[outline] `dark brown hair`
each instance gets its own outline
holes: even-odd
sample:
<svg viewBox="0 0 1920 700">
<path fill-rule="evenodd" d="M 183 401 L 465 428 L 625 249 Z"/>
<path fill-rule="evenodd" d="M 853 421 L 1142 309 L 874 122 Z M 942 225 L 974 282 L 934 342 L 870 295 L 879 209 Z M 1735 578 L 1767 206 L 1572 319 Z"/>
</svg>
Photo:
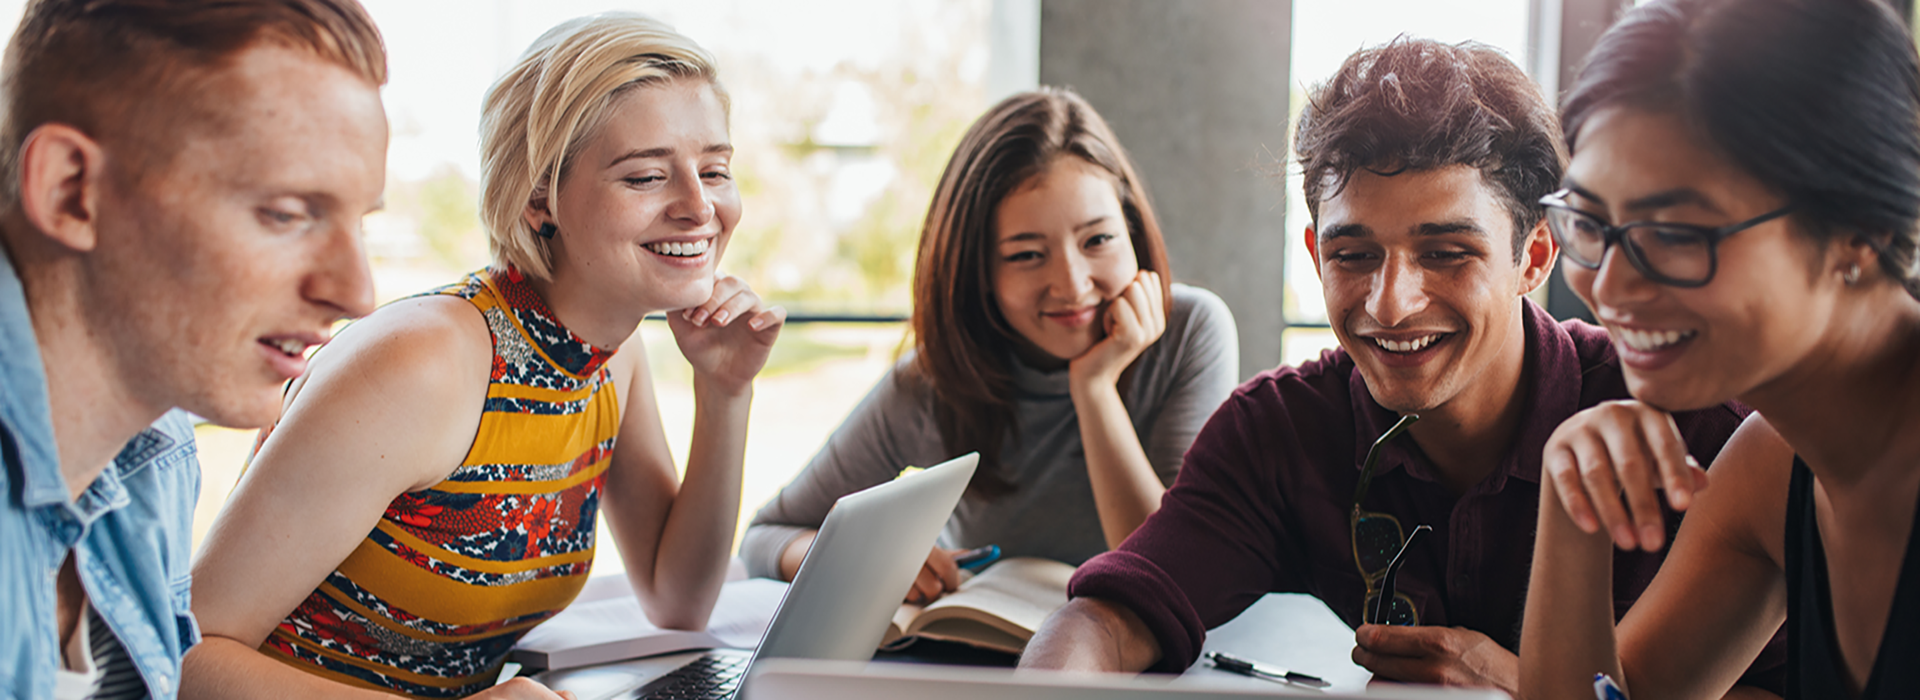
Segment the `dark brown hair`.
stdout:
<svg viewBox="0 0 1920 700">
<path fill-rule="evenodd" d="M 1904 24 L 1885 3 L 1872 0 L 1669 0 L 1636 7 L 1600 38 L 1567 97 L 1564 138 L 1572 150 L 1582 125 L 1605 108 L 1623 106 L 1675 114 L 1724 157 L 1796 206 L 1796 228 L 1820 241 L 1838 235 L 1860 235 L 1873 246 L 1884 272 L 1920 299 L 1920 144 L 1920 58 Z"/>
<path fill-rule="evenodd" d="M 34 0 L 28 4 L 0 68 L 0 190 L 0 202 L 16 198 L 19 151 L 27 135 L 46 122 L 66 123 L 97 139 L 121 137 L 135 148 L 162 149 L 178 141 L 163 131 L 195 120 L 186 114 L 216 97 L 196 88 L 196 79 L 216 70 L 247 48 L 263 42 L 306 51 L 350 70 L 375 86 L 386 83 L 386 53 L 379 33 L 364 9 L 355 0 Z M 141 155 L 164 156 L 171 152 L 148 151 Z"/>
<path fill-rule="evenodd" d="M 1335 75 L 1312 91 L 1298 121 L 1294 152 L 1302 169 L 1305 201 L 1317 227 L 1319 204 L 1342 189 L 1357 170 L 1364 168 L 1384 175 L 1462 165 L 1474 167 L 1508 211 L 1513 223 L 1513 257 L 1522 260 L 1524 240 L 1545 214 L 1538 200 L 1558 188 L 1566 160 L 1554 111 L 1533 82 L 1498 50 L 1472 41 L 1456 45 L 1402 37 L 1381 46 L 1357 52 L 1344 61 Z"/>
<path fill-rule="evenodd" d="M 1076 157 L 1106 172 L 1113 180 L 1140 269 L 1159 272 L 1164 298 L 1170 298 L 1171 275 L 1162 235 L 1139 176 L 1109 127 L 1085 100 L 1068 89 L 1046 87 L 1005 99 L 972 124 L 945 168 L 924 224 L 913 283 L 914 307 L 911 323 L 917 354 L 911 370 L 931 388 L 935 419 L 949 453 L 981 452 L 981 461 L 968 491 L 988 498 L 1012 491 L 999 459 L 1004 441 L 1014 429 L 1014 393 L 1010 363 L 1013 345 L 1021 337 L 1002 316 L 995 301 L 992 275 L 996 236 L 994 222 L 998 204 L 1060 157 Z"/>
</svg>

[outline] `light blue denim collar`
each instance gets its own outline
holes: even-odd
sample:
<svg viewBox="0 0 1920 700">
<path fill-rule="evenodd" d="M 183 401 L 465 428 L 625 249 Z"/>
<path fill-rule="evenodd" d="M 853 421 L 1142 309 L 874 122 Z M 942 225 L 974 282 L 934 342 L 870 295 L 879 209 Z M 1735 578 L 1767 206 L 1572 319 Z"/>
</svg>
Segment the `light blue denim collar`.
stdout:
<svg viewBox="0 0 1920 700">
<path fill-rule="evenodd" d="M 18 454 L 21 473 L 9 475 L 21 485 L 22 507 L 34 507 L 69 501 L 69 490 L 61 474 L 51 419 L 47 382 L 22 284 L 6 251 L 0 247 L 0 424 L 11 437 Z"/>
</svg>

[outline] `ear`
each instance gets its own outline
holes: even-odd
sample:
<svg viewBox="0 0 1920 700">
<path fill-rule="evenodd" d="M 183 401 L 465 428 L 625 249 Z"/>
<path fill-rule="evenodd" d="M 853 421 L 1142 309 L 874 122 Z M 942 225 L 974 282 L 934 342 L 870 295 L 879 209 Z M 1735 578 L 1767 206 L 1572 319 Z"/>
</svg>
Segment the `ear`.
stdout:
<svg viewBox="0 0 1920 700">
<path fill-rule="evenodd" d="M 97 243 L 98 202 L 105 159 L 104 151 L 96 141 L 74 127 L 57 123 L 47 123 L 33 130 L 23 141 L 20 153 L 20 204 L 23 215 L 34 228 L 62 246 L 78 252 L 90 252 Z"/>
<path fill-rule="evenodd" d="M 1834 260 L 1834 274 L 1842 274 L 1855 264 L 1864 276 L 1879 269 L 1879 260 L 1883 242 L 1875 239 L 1892 239 L 1890 234 L 1879 235 L 1861 234 L 1848 237 L 1835 237 L 1831 252 L 1828 257 Z"/>
<path fill-rule="evenodd" d="M 1521 288 L 1517 290 L 1519 295 L 1524 295 L 1532 292 L 1547 281 L 1557 260 L 1558 246 L 1551 234 L 1544 219 L 1541 219 L 1522 242 L 1522 252 L 1519 263 L 1522 267 Z"/>
<path fill-rule="evenodd" d="M 553 218 L 550 210 L 549 193 L 548 186 L 544 183 L 536 185 L 523 211 L 523 219 L 532 230 L 539 230 L 543 224 L 551 222 Z"/>
<path fill-rule="evenodd" d="M 1305 228 L 1304 233 L 1304 243 L 1309 256 L 1314 262 L 1313 268 L 1316 274 L 1316 278 L 1321 277 L 1321 269 L 1318 263 L 1317 242 L 1317 231 L 1311 226 Z"/>
</svg>

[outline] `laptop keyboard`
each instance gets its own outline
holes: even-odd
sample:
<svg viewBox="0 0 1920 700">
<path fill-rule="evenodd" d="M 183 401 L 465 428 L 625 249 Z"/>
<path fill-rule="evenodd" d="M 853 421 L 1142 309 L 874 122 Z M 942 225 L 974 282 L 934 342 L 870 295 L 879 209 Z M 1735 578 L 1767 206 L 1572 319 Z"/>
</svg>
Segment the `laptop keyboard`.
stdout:
<svg viewBox="0 0 1920 700">
<path fill-rule="evenodd" d="M 705 655 L 680 667 L 638 689 L 631 697 L 635 700 L 725 700 L 733 697 L 745 672 L 748 659 L 740 656 L 720 655 Z"/>
</svg>

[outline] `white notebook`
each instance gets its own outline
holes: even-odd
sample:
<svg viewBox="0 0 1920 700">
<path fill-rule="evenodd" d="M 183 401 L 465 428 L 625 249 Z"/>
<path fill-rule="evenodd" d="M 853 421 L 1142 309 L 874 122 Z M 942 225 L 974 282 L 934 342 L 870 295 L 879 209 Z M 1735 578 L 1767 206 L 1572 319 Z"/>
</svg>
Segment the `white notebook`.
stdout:
<svg viewBox="0 0 1920 700">
<path fill-rule="evenodd" d="M 688 650 L 729 647 L 751 649 L 759 642 L 789 584 L 771 579 L 751 579 L 724 584 L 706 631 L 663 630 L 649 622 L 622 574 L 591 579 L 572 605 L 525 635 L 515 647 L 508 660 L 532 667 L 556 670 Z"/>
</svg>

